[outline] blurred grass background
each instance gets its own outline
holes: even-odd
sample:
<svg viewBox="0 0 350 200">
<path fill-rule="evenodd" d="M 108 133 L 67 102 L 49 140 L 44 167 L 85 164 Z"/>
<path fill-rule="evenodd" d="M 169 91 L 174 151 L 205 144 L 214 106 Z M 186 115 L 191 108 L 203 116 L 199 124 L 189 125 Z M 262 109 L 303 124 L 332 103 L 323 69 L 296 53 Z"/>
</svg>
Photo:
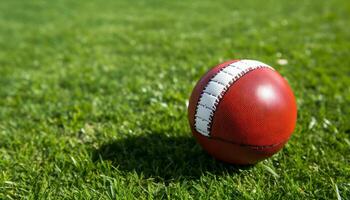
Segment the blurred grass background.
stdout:
<svg viewBox="0 0 350 200">
<path fill-rule="evenodd" d="M 0 199 L 32 199 L 206 199 L 350 199 L 350 50 L 350 2 L 345 0 L 323 1 L 310 0 L 306 1 L 249 0 L 229 1 L 162 1 L 158 0 L 112 1 L 81 1 L 3 0 L 0 4 Z M 187 120 L 186 102 L 195 83 L 205 71 L 218 63 L 233 58 L 247 58 L 259 60 L 274 66 L 290 83 L 298 100 L 298 124 L 295 132 L 285 149 L 270 159 L 251 167 L 228 166 L 214 160 L 203 152 L 191 136 Z"/>
</svg>

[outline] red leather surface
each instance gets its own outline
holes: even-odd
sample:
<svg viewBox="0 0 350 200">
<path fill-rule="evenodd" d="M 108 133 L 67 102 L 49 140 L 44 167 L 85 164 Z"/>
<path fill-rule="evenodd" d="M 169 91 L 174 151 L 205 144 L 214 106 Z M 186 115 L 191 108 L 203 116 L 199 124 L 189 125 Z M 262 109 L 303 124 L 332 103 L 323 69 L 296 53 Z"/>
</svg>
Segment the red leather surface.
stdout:
<svg viewBox="0 0 350 200">
<path fill-rule="evenodd" d="M 296 122 L 297 110 L 294 96 L 286 80 L 275 71 L 267 68 L 262 68 L 251 71 L 236 81 L 227 91 L 219 103 L 214 115 L 211 132 L 211 137 L 204 136 L 197 132 L 194 127 L 194 118 L 196 106 L 201 93 L 203 89 L 213 75 L 217 73 L 219 69 L 235 61 L 230 61 L 217 66 L 209 71 L 197 84 L 192 93 L 189 104 L 188 115 L 192 132 L 200 144 L 206 151 L 217 159 L 236 164 L 252 164 L 270 156 L 279 151 L 288 140 L 294 129 Z"/>
<path fill-rule="evenodd" d="M 280 76 L 277 72 L 267 68 L 260 68 L 247 73 L 232 85 L 221 100 L 214 115 L 211 135 L 234 143 L 250 145 L 263 146 L 276 144 L 288 139 L 293 131 L 296 123 L 296 102 L 293 94 L 285 79 Z M 261 94 L 264 92 L 268 94 Z"/>
</svg>

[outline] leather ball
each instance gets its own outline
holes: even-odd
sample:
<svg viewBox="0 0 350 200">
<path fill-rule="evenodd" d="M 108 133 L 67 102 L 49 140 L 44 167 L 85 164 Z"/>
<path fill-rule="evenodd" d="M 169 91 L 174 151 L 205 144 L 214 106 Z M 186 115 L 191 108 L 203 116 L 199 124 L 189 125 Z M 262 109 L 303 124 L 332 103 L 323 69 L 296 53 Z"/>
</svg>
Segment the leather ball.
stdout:
<svg viewBox="0 0 350 200">
<path fill-rule="evenodd" d="M 193 135 L 197 140 L 204 150 L 217 159 L 226 162 L 234 164 L 253 164 L 271 156 L 280 150 L 290 138 L 296 124 L 297 114 L 296 100 L 288 83 L 280 74 L 271 67 L 261 62 L 253 60 L 232 60 L 218 65 L 207 72 L 198 82 L 194 88 L 189 101 L 188 112 L 188 116 L 190 125 Z"/>
</svg>

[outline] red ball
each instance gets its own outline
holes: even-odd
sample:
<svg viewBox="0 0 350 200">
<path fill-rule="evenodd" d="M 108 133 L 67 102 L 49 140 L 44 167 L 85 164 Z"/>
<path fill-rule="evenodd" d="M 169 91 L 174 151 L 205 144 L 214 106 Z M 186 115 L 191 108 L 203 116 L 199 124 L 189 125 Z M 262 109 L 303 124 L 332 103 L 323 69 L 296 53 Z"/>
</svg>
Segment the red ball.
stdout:
<svg viewBox="0 0 350 200">
<path fill-rule="evenodd" d="M 258 61 L 250 60 L 232 60 L 218 65 L 207 72 L 199 81 L 195 87 L 189 100 L 188 115 L 191 129 L 194 136 L 202 147 L 211 155 L 219 160 L 234 164 L 253 164 L 263 159 L 270 157 L 281 149 L 290 137 L 296 125 L 297 113 L 297 108 L 295 98 L 291 89 L 286 80 L 271 67 Z"/>
</svg>

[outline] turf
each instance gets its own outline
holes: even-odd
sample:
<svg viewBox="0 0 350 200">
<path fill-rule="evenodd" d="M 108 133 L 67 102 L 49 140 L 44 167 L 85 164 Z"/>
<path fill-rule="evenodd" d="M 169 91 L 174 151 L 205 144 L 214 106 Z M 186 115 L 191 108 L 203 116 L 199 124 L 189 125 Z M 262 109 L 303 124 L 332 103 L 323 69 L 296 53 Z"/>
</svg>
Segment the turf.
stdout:
<svg viewBox="0 0 350 200">
<path fill-rule="evenodd" d="M 350 4 L 348 0 L 318 1 L 241 0 L 235 1 L 163 1 L 157 0 L 111 1 L 39 1 L 1 0 L 0 8 L 0 199 L 254 199 L 350 199 Z M 281 152 L 271 158 L 250 167 L 231 166 L 217 161 L 204 153 L 191 135 L 187 120 L 186 103 L 195 83 L 205 71 L 216 64 L 234 58 L 249 58 L 259 60 L 274 66 L 290 83 L 297 98 L 299 113 L 297 127 L 291 140 Z"/>
</svg>

